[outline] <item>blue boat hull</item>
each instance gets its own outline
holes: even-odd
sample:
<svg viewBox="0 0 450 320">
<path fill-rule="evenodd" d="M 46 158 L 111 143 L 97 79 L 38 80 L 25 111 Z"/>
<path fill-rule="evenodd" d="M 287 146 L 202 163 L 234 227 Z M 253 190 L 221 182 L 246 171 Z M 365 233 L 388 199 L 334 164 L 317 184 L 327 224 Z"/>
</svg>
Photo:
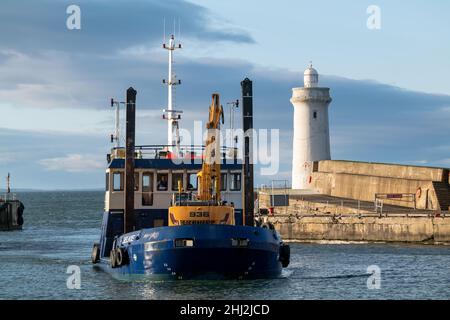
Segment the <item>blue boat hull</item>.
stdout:
<svg viewBox="0 0 450 320">
<path fill-rule="evenodd" d="M 129 261 L 122 266 L 112 267 L 107 256 L 103 254 L 98 266 L 122 279 L 145 277 L 172 279 L 241 279 L 274 278 L 280 276 L 282 268 L 279 256 L 281 240 L 276 231 L 258 227 L 221 225 L 185 225 L 187 226 L 164 227 L 145 229 L 123 235 L 116 239 L 115 246 L 125 251 Z M 193 246 L 176 247 L 176 239 L 193 239 Z M 236 246 L 234 239 L 245 239 L 245 246 Z"/>
</svg>

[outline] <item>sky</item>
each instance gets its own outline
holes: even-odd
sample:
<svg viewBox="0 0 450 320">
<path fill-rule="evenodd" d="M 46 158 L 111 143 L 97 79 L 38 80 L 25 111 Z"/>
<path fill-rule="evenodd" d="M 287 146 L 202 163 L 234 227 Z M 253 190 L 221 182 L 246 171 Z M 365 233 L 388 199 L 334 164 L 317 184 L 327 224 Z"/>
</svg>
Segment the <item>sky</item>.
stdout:
<svg viewBox="0 0 450 320">
<path fill-rule="evenodd" d="M 194 120 L 205 120 L 212 92 L 220 92 L 223 103 L 239 98 L 241 80 L 248 76 L 253 82 L 255 127 L 259 129 L 278 129 L 280 136 L 280 168 L 277 174 L 265 177 L 256 169 L 256 184 L 269 183 L 273 179 L 290 179 L 292 152 L 292 120 L 291 89 L 303 85 L 302 73 L 311 60 L 320 74 L 320 85 L 329 87 L 333 100 L 330 106 L 331 155 L 333 159 L 339 159 L 450 167 L 450 87 L 447 79 L 450 69 L 450 21 L 447 16 L 450 8 L 449 1 L 354 1 L 348 0 L 330 1 L 182 0 L 161 1 L 151 0 L 21 0 L 2 0 L 0 11 L 0 190 L 7 173 L 11 171 L 13 188 L 52 189 L 90 189 L 103 187 L 107 153 L 111 147 L 109 136 L 114 131 L 114 113 L 109 104 L 109 98 L 124 99 L 126 88 L 133 86 L 138 92 L 137 144 L 160 144 L 166 142 L 166 122 L 160 119 L 167 102 L 167 92 L 161 81 L 167 75 L 167 53 L 162 47 L 165 20 L 167 36 L 172 31 L 174 19 L 181 27 L 175 31 L 184 48 L 175 52 L 175 70 L 182 83 L 176 90 L 176 108 L 185 110 L 180 127 L 190 129 Z M 66 7 L 74 4 L 81 9 L 81 29 L 68 30 Z M 366 22 L 373 14 L 366 9 L 375 4 L 380 10 L 380 29 L 369 29 Z"/>
</svg>

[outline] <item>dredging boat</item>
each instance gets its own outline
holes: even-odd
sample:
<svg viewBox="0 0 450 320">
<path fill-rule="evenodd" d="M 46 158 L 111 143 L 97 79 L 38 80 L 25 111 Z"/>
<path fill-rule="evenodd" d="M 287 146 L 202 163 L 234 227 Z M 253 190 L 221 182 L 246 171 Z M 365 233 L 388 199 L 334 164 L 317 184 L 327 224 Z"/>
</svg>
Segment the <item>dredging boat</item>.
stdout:
<svg viewBox="0 0 450 320">
<path fill-rule="evenodd" d="M 8 173 L 6 181 L 7 181 L 7 186 L 5 194 L 0 194 L 0 231 L 4 231 L 21 230 L 24 222 L 23 216 L 24 208 L 25 208 L 22 202 L 17 198 L 16 194 L 12 193 L 10 186 L 10 174 Z"/>
<path fill-rule="evenodd" d="M 169 51 L 169 79 L 162 81 L 169 86 L 168 108 L 165 112 L 164 118 L 169 121 L 168 145 L 135 146 L 136 91 L 132 88 L 127 89 L 126 110 L 126 147 L 119 146 L 119 102 L 111 100 L 111 106 L 116 106 L 116 132 L 111 137 L 111 141 L 116 141 L 116 145 L 107 156 L 105 208 L 101 230 L 100 242 L 94 244 L 91 257 L 94 265 L 120 278 L 146 277 L 176 279 L 242 279 L 273 278 L 281 275 L 282 268 L 289 264 L 289 246 L 283 242 L 272 225 L 255 226 L 254 214 L 253 167 L 250 160 L 252 140 L 250 135 L 245 135 L 243 159 L 239 159 L 237 148 L 220 147 L 220 124 L 225 121 L 219 94 L 213 93 L 206 126 L 207 136 L 205 146 L 181 146 L 178 123 L 181 112 L 172 108 L 172 86 L 181 83 L 172 72 L 173 51 L 182 46 L 176 46 L 173 35 L 168 45 L 162 46 Z M 253 124 L 253 109 L 252 82 L 248 79 L 241 81 L 243 122 L 243 132 L 251 132 Z"/>
</svg>

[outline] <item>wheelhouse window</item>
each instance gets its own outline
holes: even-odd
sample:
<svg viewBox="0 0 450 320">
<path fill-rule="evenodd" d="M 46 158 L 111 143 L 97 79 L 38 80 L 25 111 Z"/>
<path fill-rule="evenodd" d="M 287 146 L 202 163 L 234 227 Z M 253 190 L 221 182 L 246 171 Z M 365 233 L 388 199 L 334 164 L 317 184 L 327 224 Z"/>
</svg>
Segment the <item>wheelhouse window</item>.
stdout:
<svg viewBox="0 0 450 320">
<path fill-rule="evenodd" d="M 105 191 L 109 191 L 109 183 L 110 185 L 109 180 L 109 172 L 107 172 L 106 175 L 105 187 Z"/>
<path fill-rule="evenodd" d="M 197 174 L 195 173 L 188 173 L 187 176 L 187 182 L 186 187 L 187 185 L 187 191 L 193 191 L 198 189 L 198 181 Z"/>
<path fill-rule="evenodd" d="M 227 173 L 221 173 L 221 186 L 220 190 L 222 191 L 226 191 L 227 189 Z"/>
<path fill-rule="evenodd" d="M 172 173 L 172 191 L 178 191 L 178 184 L 179 180 L 181 183 L 182 188 L 183 186 L 183 173 Z"/>
<path fill-rule="evenodd" d="M 240 191 L 241 189 L 241 173 L 231 173 L 230 176 L 230 190 L 233 191 Z"/>
<path fill-rule="evenodd" d="M 115 172 L 113 175 L 113 191 L 123 191 L 124 189 L 124 176 L 123 172 Z"/>
<path fill-rule="evenodd" d="M 142 175 L 142 205 L 147 206 L 152 206 L 153 204 L 153 173 L 149 172 L 144 172 Z"/>
<path fill-rule="evenodd" d="M 160 173 L 158 174 L 157 175 L 157 191 L 167 191 L 168 189 L 168 174 L 166 173 Z"/>
<path fill-rule="evenodd" d="M 148 172 L 144 172 L 142 176 L 142 191 L 145 192 L 152 192 L 153 190 L 153 173 Z"/>
</svg>

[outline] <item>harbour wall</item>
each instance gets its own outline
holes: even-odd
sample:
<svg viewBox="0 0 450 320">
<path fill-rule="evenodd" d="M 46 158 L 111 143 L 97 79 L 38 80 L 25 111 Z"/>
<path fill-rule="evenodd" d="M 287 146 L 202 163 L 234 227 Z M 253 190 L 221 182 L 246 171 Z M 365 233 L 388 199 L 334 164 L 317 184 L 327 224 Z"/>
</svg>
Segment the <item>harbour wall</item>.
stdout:
<svg viewBox="0 0 450 320">
<path fill-rule="evenodd" d="M 308 190 L 276 189 L 262 187 L 258 193 L 258 203 L 260 208 L 269 208 L 272 213 L 264 219 L 274 224 L 284 239 L 305 241 L 312 240 L 373 241 L 394 242 L 428 242 L 433 243 L 450 242 L 450 198 L 449 169 L 378 163 L 335 160 L 325 160 L 313 162 L 311 175 L 308 180 L 310 186 Z M 376 195 L 380 200 L 375 202 Z"/>
<path fill-rule="evenodd" d="M 304 241 L 319 240 L 362 241 L 404 242 L 450 243 L 450 217 L 378 217 L 370 216 L 372 217 L 342 216 L 305 216 L 283 215 L 278 215 L 267 218 L 273 224 L 284 240 Z"/>
<path fill-rule="evenodd" d="M 321 172 L 338 173 L 344 173 L 349 174 L 370 176 L 387 177 L 401 179 L 435 181 L 448 182 L 449 170 L 444 168 L 425 167 L 393 164 L 364 162 L 341 160 L 324 160 L 317 162 L 317 171 Z"/>
<path fill-rule="evenodd" d="M 390 164 L 349 161 L 335 160 L 325 160 L 313 163 L 313 171 L 310 178 L 310 188 L 316 190 L 318 193 L 364 201 L 374 201 L 376 194 L 407 194 L 411 195 L 408 201 L 399 202 L 398 200 L 384 199 L 385 204 L 399 205 L 413 208 L 433 210 L 448 210 L 450 203 L 449 169 Z M 448 192 L 442 196 L 442 191 L 435 188 L 443 189 Z"/>
</svg>

